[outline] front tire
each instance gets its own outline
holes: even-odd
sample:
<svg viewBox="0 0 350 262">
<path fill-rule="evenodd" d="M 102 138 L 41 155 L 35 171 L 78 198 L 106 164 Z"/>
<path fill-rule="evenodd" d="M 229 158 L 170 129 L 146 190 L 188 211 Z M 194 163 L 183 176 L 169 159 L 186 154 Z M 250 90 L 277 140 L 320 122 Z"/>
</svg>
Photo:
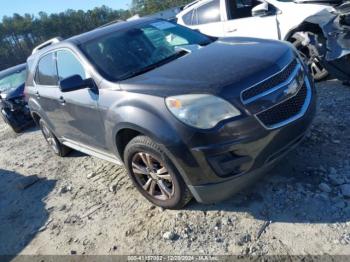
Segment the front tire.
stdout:
<svg viewBox="0 0 350 262">
<path fill-rule="evenodd" d="M 133 183 L 140 193 L 153 204 L 166 209 L 181 209 L 193 198 L 189 190 L 173 164 L 165 152 L 162 150 L 160 145 L 156 143 L 148 137 L 144 136 L 138 136 L 131 140 L 124 151 L 124 162 L 129 175 Z"/>
<path fill-rule="evenodd" d="M 39 124 L 41 131 L 46 141 L 54 153 L 59 156 L 62 157 L 66 156 L 66 155 L 72 150 L 61 143 L 59 141 L 56 137 L 48 127 L 44 120 L 40 119 Z"/>
</svg>

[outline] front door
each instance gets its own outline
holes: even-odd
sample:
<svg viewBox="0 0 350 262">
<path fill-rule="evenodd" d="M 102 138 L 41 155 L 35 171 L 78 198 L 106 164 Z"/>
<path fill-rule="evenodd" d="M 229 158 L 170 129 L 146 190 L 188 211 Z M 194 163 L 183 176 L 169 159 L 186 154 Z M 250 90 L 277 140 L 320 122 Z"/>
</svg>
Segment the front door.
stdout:
<svg viewBox="0 0 350 262">
<path fill-rule="evenodd" d="M 256 6 L 261 3 L 260 1 L 250 0 L 226 0 L 226 9 L 227 19 L 224 23 L 224 33 L 226 37 L 237 36 L 250 37 L 279 40 L 278 24 L 277 17 L 277 10 L 274 6 L 270 5 L 268 10 L 265 15 L 259 16 L 252 16 L 252 9 Z"/>
<path fill-rule="evenodd" d="M 98 99 L 99 95 L 97 90 L 93 90 L 87 87 L 87 88 L 69 92 L 62 94 L 61 98 L 64 102 L 64 109 L 67 126 L 64 136 L 67 139 L 72 140 L 86 146 L 97 148 L 95 149 L 105 150 L 104 135 L 104 128 L 97 106 Z M 80 75 L 82 79 L 86 79 L 90 77 L 77 57 L 71 50 L 65 49 L 57 51 L 57 68 L 59 80 L 60 81 L 68 77 L 75 75 Z"/>
<path fill-rule="evenodd" d="M 57 137 L 61 137 L 64 133 L 65 127 L 65 119 L 62 105 L 59 100 L 61 93 L 58 84 L 57 71 L 55 57 L 55 53 L 49 53 L 41 58 L 38 64 L 37 70 L 35 76 L 35 89 L 34 94 L 35 98 L 39 103 L 41 107 L 42 111 L 42 116 L 49 127 L 54 133 Z"/>
</svg>

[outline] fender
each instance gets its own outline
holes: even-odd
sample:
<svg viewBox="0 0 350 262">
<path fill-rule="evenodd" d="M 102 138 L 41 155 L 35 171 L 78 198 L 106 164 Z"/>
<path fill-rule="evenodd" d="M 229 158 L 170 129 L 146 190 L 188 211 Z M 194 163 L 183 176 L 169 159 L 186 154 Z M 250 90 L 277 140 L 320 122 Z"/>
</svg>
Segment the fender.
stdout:
<svg viewBox="0 0 350 262">
<path fill-rule="evenodd" d="M 115 116 L 112 118 L 120 120 L 115 122 L 111 130 L 106 129 L 107 132 L 106 137 L 107 141 L 116 141 L 116 138 L 120 131 L 126 129 L 131 129 L 145 135 L 150 137 L 154 141 L 167 147 L 170 147 L 179 143 L 183 143 L 179 139 L 179 138 L 174 129 L 164 116 L 162 116 L 156 113 L 143 108 L 133 106 L 131 111 L 131 106 L 125 106 L 127 105 L 117 108 L 115 112 L 118 112 L 118 116 L 113 114 Z M 113 145 L 113 151 L 118 152 L 116 146 L 116 142 Z"/>
<path fill-rule="evenodd" d="M 305 20 L 307 22 L 318 26 L 321 28 L 323 35 L 327 41 L 327 47 L 328 51 L 326 54 L 326 61 L 332 61 L 341 58 L 350 54 L 350 29 L 349 25 L 343 24 L 341 18 L 345 16 L 340 12 L 332 13 L 325 10 L 315 15 L 310 17 Z"/>
<path fill-rule="evenodd" d="M 30 109 L 30 112 L 32 117 L 36 122 L 36 118 L 33 115 L 35 114 L 39 116 L 40 118 L 44 119 L 44 120 L 48 126 L 50 130 L 54 130 L 53 127 L 53 125 L 49 118 L 47 116 L 44 110 L 43 111 L 39 103 L 34 99 L 30 97 L 28 101 L 28 105 Z M 35 123 L 38 124 L 40 123 Z"/>
<path fill-rule="evenodd" d="M 324 10 L 316 14 L 305 19 L 303 23 L 297 26 L 289 31 L 284 39 L 286 41 L 290 41 L 294 34 L 299 31 L 309 31 L 318 34 L 322 34 L 325 39 L 326 39 L 327 43 L 328 52 L 324 54 L 327 61 L 332 61 L 338 59 L 342 57 L 350 54 L 350 30 L 349 26 L 342 21 L 346 19 L 350 14 L 345 14 L 340 11 L 336 12 L 331 12 Z"/>
<path fill-rule="evenodd" d="M 184 152 L 185 148 L 189 148 L 185 144 L 186 139 L 190 139 L 190 137 L 185 137 L 181 132 L 183 125 L 180 121 L 169 121 L 169 118 L 173 120 L 174 116 L 167 109 L 164 102 L 164 98 L 148 96 L 145 98 L 146 95 L 129 93 L 127 91 L 127 95 L 109 108 L 104 120 L 106 131 L 106 141 L 113 141 L 115 142 L 108 145 L 110 151 L 114 153 L 119 159 L 123 159 L 117 146 L 117 138 L 121 131 L 126 129 L 130 129 L 144 135 L 149 137 L 161 146 L 173 163 L 186 183 L 192 184 L 191 180 L 187 177 L 186 173 L 181 167 L 181 161 L 191 162 L 195 160 L 190 152 Z M 178 159 L 173 156 L 175 155 L 179 155 L 179 149 L 184 159 Z M 159 111 L 159 107 L 163 107 L 163 109 Z"/>
<path fill-rule="evenodd" d="M 171 129 L 165 122 L 158 118 L 150 116 L 151 121 L 155 121 L 151 124 L 159 125 L 159 130 L 165 130 L 169 131 L 165 137 L 163 132 L 158 132 L 157 129 L 154 129 L 149 126 L 148 128 L 144 128 L 140 126 L 136 123 L 126 122 L 120 123 L 115 126 L 113 130 L 114 138 L 115 142 L 119 132 L 126 129 L 131 129 L 151 138 L 154 141 L 160 145 L 162 149 L 170 159 L 172 163 L 183 179 L 188 185 L 192 185 L 193 182 L 186 172 L 182 167 L 181 161 L 184 161 L 181 159 L 179 159 L 174 156 L 173 151 L 180 147 L 182 151 L 182 155 L 186 158 L 186 161 L 196 161 L 190 152 L 184 152 L 186 146 L 184 146 L 182 141 L 179 141 L 178 136 L 176 136 L 174 130 Z M 116 142 L 113 145 L 113 150 L 120 160 L 121 158 Z"/>
<path fill-rule="evenodd" d="M 304 45 L 309 45 L 323 62 L 323 64 L 330 73 L 337 78 L 344 81 L 350 81 L 350 26 L 346 24 L 349 13 L 343 12 L 339 10 L 336 12 L 331 12 L 324 10 L 315 15 L 308 17 L 303 24 L 289 32 L 285 40 L 290 40 L 292 37 L 297 38 L 302 41 Z M 302 32 L 312 32 L 318 35 L 311 35 L 307 33 L 303 34 L 294 34 L 299 31 Z"/>
</svg>

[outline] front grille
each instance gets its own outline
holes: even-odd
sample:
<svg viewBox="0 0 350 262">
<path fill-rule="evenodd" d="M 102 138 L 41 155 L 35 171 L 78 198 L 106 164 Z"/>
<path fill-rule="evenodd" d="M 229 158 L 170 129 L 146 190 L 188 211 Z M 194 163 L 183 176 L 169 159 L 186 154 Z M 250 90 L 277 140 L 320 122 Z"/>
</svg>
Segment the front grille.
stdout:
<svg viewBox="0 0 350 262">
<path fill-rule="evenodd" d="M 308 91 L 305 83 L 297 94 L 293 97 L 284 102 L 273 107 L 261 113 L 257 114 L 257 117 L 266 127 L 271 128 L 299 114 L 302 110 L 306 100 Z"/>
<path fill-rule="evenodd" d="M 267 91 L 272 88 L 277 86 L 282 83 L 288 80 L 288 79 L 293 72 L 295 68 L 297 65 L 297 61 L 295 58 L 283 71 L 270 78 L 259 84 L 244 91 L 243 90 L 242 97 L 243 101 L 246 101 L 259 95 Z"/>
</svg>

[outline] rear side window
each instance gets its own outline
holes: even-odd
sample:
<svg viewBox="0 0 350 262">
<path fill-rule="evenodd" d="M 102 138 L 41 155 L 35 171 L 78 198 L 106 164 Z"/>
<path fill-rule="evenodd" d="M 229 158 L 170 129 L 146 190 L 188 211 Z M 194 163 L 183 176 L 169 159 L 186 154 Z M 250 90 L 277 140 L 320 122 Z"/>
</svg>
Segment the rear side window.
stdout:
<svg viewBox="0 0 350 262">
<path fill-rule="evenodd" d="M 58 84 L 57 70 L 56 65 L 55 56 L 54 52 L 49 54 L 41 58 L 38 65 L 36 74 L 35 79 L 36 83 L 40 85 L 53 86 L 57 86 Z"/>
<path fill-rule="evenodd" d="M 193 20 L 194 10 L 191 11 L 187 13 L 182 17 L 183 21 L 186 25 L 191 25 L 193 24 Z"/>
<path fill-rule="evenodd" d="M 59 80 L 60 81 L 66 78 L 70 77 L 74 75 L 79 75 L 83 78 L 81 79 L 86 79 L 86 74 L 84 69 L 82 65 L 78 59 L 76 58 L 74 54 L 67 50 L 62 50 L 64 51 L 58 51 L 57 54 L 57 65 Z"/>
<path fill-rule="evenodd" d="M 212 1 L 207 3 L 201 6 L 196 9 L 196 15 L 195 15 L 193 20 L 193 24 L 200 24 L 198 25 L 204 24 L 218 22 L 221 20 L 220 5 L 220 0 L 214 0 Z"/>
</svg>

